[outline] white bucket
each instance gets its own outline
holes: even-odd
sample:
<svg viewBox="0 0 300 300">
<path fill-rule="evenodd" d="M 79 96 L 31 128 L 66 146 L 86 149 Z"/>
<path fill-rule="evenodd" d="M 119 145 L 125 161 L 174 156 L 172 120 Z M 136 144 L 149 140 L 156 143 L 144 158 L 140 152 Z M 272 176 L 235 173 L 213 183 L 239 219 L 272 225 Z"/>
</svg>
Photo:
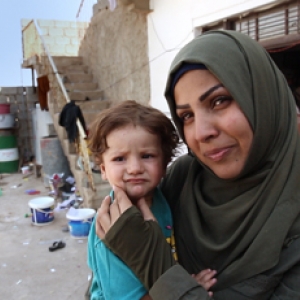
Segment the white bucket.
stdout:
<svg viewBox="0 0 300 300">
<path fill-rule="evenodd" d="M 54 218 L 54 211 L 53 213 L 54 207 L 54 198 L 50 197 L 38 197 L 29 201 L 28 204 L 31 209 L 32 217 L 32 224 L 36 225 L 37 226 L 42 226 L 47 225 L 53 222 Z"/>
<path fill-rule="evenodd" d="M 82 239 L 87 238 L 89 233 L 92 222 L 96 212 L 94 209 L 86 208 L 82 208 L 76 209 L 72 207 L 71 207 L 67 213 L 66 216 L 69 221 L 68 223 L 70 232 L 72 238 L 78 239 Z"/>
</svg>

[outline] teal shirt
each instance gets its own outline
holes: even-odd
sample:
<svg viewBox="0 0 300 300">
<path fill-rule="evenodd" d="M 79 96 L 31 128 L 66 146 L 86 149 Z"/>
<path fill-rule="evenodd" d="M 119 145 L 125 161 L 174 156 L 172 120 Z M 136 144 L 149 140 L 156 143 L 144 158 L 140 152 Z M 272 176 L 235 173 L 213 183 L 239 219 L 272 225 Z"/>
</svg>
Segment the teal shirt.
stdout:
<svg viewBox="0 0 300 300">
<path fill-rule="evenodd" d="M 129 268 L 116 256 L 105 245 L 98 237 L 96 234 L 95 222 L 96 218 L 95 217 L 88 238 L 88 265 L 93 272 L 93 277 L 90 292 L 90 300 L 138 300 L 148 292 L 141 282 Z M 156 187 L 152 205 L 150 209 L 158 222 L 166 238 L 171 237 L 172 229 L 173 225 L 171 212 L 168 204 L 161 191 Z"/>
</svg>

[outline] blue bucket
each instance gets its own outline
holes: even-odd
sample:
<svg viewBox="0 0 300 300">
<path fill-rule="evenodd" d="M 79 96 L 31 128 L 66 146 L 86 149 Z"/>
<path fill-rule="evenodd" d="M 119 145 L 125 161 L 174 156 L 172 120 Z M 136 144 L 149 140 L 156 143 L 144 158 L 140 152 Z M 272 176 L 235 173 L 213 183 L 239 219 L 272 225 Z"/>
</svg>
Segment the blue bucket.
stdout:
<svg viewBox="0 0 300 300">
<path fill-rule="evenodd" d="M 71 236 L 72 237 L 78 239 L 82 239 L 87 238 L 93 221 L 94 216 L 97 212 L 93 209 L 85 208 L 74 209 L 76 208 L 71 207 L 67 213 L 66 216 L 69 221 L 68 223 Z"/>
<path fill-rule="evenodd" d="M 42 226 L 47 225 L 53 222 L 54 218 L 54 211 L 53 213 L 54 205 L 54 199 L 51 197 L 40 197 L 32 199 L 28 203 L 29 207 L 30 207 L 32 215 L 32 224 L 38 226 Z"/>
</svg>

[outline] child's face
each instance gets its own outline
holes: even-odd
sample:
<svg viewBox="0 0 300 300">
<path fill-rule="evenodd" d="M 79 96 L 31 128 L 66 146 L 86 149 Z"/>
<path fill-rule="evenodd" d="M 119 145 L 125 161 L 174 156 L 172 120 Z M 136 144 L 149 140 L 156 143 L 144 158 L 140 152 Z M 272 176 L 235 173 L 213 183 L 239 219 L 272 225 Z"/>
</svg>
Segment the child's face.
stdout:
<svg viewBox="0 0 300 300">
<path fill-rule="evenodd" d="M 101 170 L 103 179 L 108 180 L 110 184 L 122 188 L 133 202 L 145 196 L 148 203 L 151 203 L 154 188 L 158 185 L 165 172 L 163 164 L 163 155 L 161 147 L 161 143 L 158 137 L 139 126 L 135 127 L 131 124 L 124 127 L 116 129 L 109 133 L 106 138 L 108 149 L 103 153 L 102 158 Z"/>
</svg>

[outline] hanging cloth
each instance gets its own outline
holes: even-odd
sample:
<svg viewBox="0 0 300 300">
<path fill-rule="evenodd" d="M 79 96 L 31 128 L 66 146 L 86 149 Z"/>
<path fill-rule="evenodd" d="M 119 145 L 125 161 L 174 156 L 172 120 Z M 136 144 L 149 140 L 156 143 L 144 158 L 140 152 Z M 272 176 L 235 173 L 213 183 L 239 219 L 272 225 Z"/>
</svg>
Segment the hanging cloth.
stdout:
<svg viewBox="0 0 300 300">
<path fill-rule="evenodd" d="M 63 108 L 60 114 L 59 121 L 59 125 L 66 128 L 68 139 L 71 143 L 74 142 L 78 135 L 78 129 L 76 123 L 77 118 L 78 118 L 82 125 L 85 131 L 85 133 L 87 133 L 86 124 L 81 110 L 80 107 L 75 104 L 75 101 L 72 100 L 72 101 L 66 104 Z"/>
<path fill-rule="evenodd" d="M 45 110 L 48 111 L 49 109 L 48 107 L 47 94 L 50 89 L 50 87 L 48 77 L 49 76 L 45 75 L 38 78 L 37 77 L 38 91 L 38 98 L 40 105 L 41 110 Z"/>
</svg>

